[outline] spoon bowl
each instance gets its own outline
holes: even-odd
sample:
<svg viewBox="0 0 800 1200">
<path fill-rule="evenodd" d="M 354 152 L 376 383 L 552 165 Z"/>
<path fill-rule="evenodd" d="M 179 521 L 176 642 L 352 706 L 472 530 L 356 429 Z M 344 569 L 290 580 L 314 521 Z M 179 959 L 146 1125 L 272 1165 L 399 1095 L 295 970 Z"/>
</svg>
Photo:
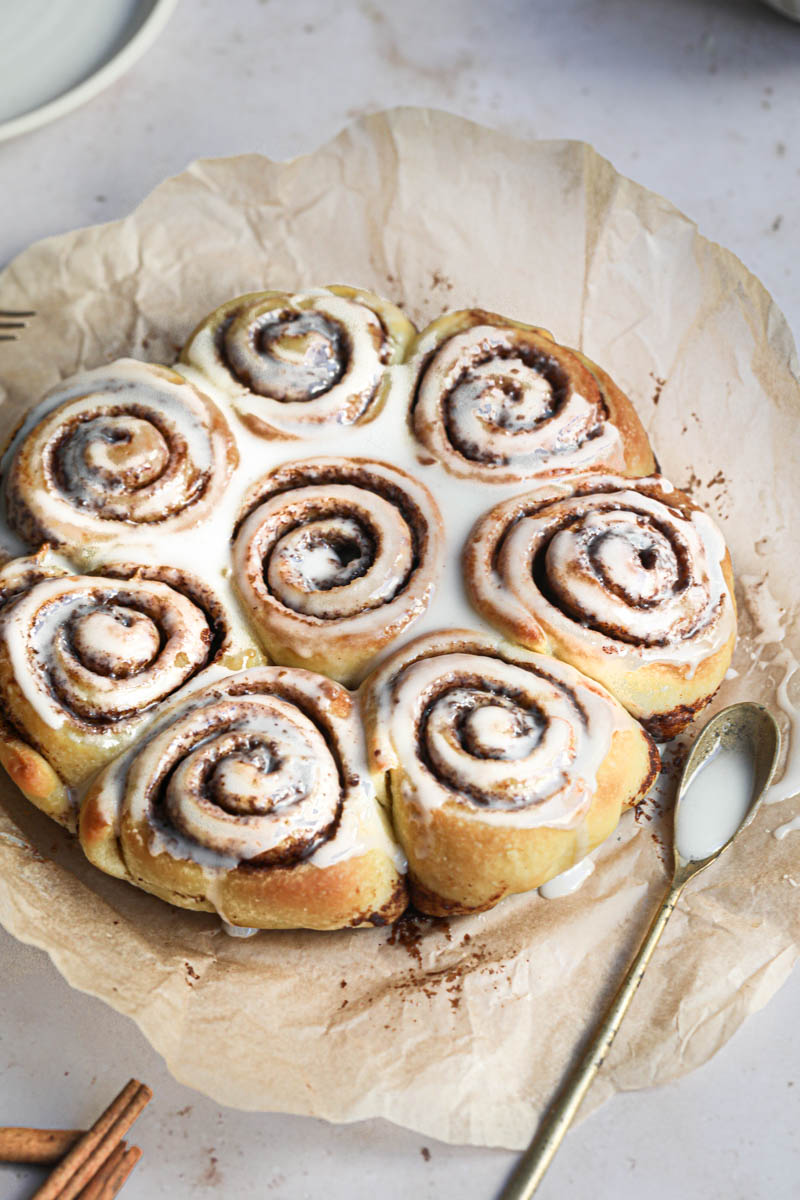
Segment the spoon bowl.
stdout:
<svg viewBox="0 0 800 1200">
<path fill-rule="evenodd" d="M 684 766 L 677 792 L 674 821 L 675 881 L 680 877 L 684 883 L 711 864 L 754 818 L 762 797 L 770 784 L 778 761 L 781 740 L 779 726 L 767 709 L 757 703 L 741 702 L 721 710 L 704 727 L 694 743 Z"/>
</svg>

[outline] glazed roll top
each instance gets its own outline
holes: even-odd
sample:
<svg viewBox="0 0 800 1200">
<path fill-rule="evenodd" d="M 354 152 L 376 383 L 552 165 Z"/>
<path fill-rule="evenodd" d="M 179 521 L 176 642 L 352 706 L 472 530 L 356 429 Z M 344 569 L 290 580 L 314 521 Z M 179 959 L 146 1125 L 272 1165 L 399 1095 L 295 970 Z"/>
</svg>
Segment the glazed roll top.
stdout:
<svg viewBox="0 0 800 1200">
<path fill-rule="evenodd" d="M 363 740 L 348 693 L 332 681 L 302 670 L 263 668 L 239 673 L 187 697 L 160 722 L 135 750 L 123 755 L 100 775 L 83 804 L 80 830 L 85 852 L 98 865 L 182 906 L 218 911 L 229 923 L 259 928 L 298 924 L 316 928 L 390 920 L 405 904 L 397 855 L 364 767 Z"/>
<path fill-rule="evenodd" d="M 613 469 L 634 475 L 649 473 L 654 465 L 647 438 L 631 404 L 606 373 L 582 355 L 556 343 L 547 331 L 524 325 L 479 309 L 443 315 L 419 335 L 413 360 L 415 381 L 411 420 L 416 437 L 454 474 L 489 482 L 503 483 L 591 468 Z"/>
<path fill-rule="evenodd" d="M 371 659 L 425 610 L 433 589 L 442 550 L 443 532 L 439 513 L 428 490 L 400 469 L 365 459 L 317 459 L 285 464 L 257 485 L 246 507 L 251 509 L 239 527 L 234 546 L 234 575 L 239 591 L 268 652 L 275 661 L 312 667 L 347 682 L 357 679 Z"/>
<path fill-rule="evenodd" d="M 49 394 L 26 421 L 11 448 L 6 493 L 9 524 L 25 541 L 34 546 L 45 541 L 77 552 L 117 540 L 131 546 L 190 529 L 207 518 L 219 502 L 238 459 L 232 435 L 219 409 L 190 383 L 166 368 L 125 359 L 106 367 L 83 373 Z"/>
<path fill-rule="evenodd" d="M 338 285 L 293 295 L 276 291 L 248 294 L 220 306 L 197 327 L 183 351 L 183 360 L 229 397 L 240 416 L 254 432 L 269 437 L 315 437 L 333 428 L 360 423 L 375 416 L 384 402 L 391 381 L 390 366 L 401 360 L 416 330 L 400 310 L 372 293 Z"/>
<path fill-rule="evenodd" d="M 132 581 L 110 585 L 91 577 L 68 577 L 40 583 L 17 601 L 2 622 L 0 634 L 22 691 L 54 730 L 63 726 L 71 714 L 83 721 L 109 725 L 134 714 L 173 691 L 208 660 L 212 635 L 204 616 L 189 600 L 157 581 Z"/>
<path fill-rule="evenodd" d="M 479 522 L 465 555 L 466 582 L 476 605 L 500 630 L 528 647 L 554 653 L 601 681 L 658 735 L 673 735 L 714 692 L 729 665 L 736 625 L 730 560 L 721 534 L 709 516 L 659 475 L 635 480 L 599 475 L 570 479 L 501 504 Z"/>
<path fill-rule="evenodd" d="M 622 806 L 633 802 L 653 781 L 657 758 L 648 737 L 603 689 L 565 665 L 474 634 L 452 631 L 417 640 L 394 655 L 363 686 L 370 763 L 380 786 L 387 787 L 397 830 L 410 862 L 414 902 L 435 914 L 488 907 L 507 893 L 537 886 L 588 852 L 617 822 Z"/>
<path fill-rule="evenodd" d="M 212 669 L 220 673 L 230 664 L 239 667 L 260 662 L 261 654 L 205 584 L 172 568 L 135 568 L 118 564 L 105 575 L 70 574 L 70 563 L 45 549 L 33 558 L 10 564 L 2 573 L 4 605 L 0 619 L 0 686 L 6 729 L 6 758 L 3 763 L 30 798 L 66 824 L 73 818 L 73 803 L 63 790 L 76 787 L 131 740 L 167 699 Z M 36 795 L 37 767 L 43 775 L 44 795 Z"/>
</svg>

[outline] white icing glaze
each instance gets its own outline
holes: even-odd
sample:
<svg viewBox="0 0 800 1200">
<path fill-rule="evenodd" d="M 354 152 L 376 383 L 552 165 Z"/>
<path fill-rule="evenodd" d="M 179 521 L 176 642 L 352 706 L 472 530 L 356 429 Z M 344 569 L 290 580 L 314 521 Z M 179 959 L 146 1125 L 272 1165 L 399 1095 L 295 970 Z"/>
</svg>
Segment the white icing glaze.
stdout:
<svg viewBox="0 0 800 1200">
<path fill-rule="evenodd" d="M 633 721 L 607 694 L 565 665 L 539 655 L 519 655 L 519 662 L 510 662 L 476 651 L 447 650 L 448 637 L 440 638 L 440 652 L 396 668 L 390 663 L 383 674 L 370 684 L 376 706 L 375 727 L 381 767 L 398 770 L 405 796 L 423 814 L 455 801 L 463 817 L 498 826 L 572 828 L 586 815 L 594 794 L 596 773 L 607 754 L 614 731 Z M 585 715 L 585 725 L 573 697 L 577 697 Z"/>
<path fill-rule="evenodd" d="M 780 779 L 769 788 L 764 798 L 764 804 L 773 804 L 797 796 L 800 791 L 800 702 L 791 698 L 790 691 L 800 694 L 800 664 L 788 647 L 781 647 L 774 661 L 784 670 L 776 691 L 776 700 L 788 723 L 788 740 L 784 735 L 784 742 L 788 742 L 783 772 Z M 800 817 L 782 825 L 774 832 L 779 839 L 795 829 L 800 829 Z"/>
<path fill-rule="evenodd" d="M 493 474 L 531 476 L 537 472 L 579 470 L 601 464 L 611 469 L 624 468 L 624 454 L 619 430 L 609 422 L 599 421 L 597 404 L 569 385 L 559 405 L 556 401 L 556 385 L 547 376 L 547 350 L 534 365 L 519 350 L 527 345 L 528 335 L 517 329 L 484 324 L 456 333 L 437 346 L 438 337 L 433 331 L 421 339 L 413 366 L 421 371 L 414 417 L 415 427 L 435 455 L 457 473 L 487 480 Z M 553 353 L 564 352 L 553 345 Z"/>
<path fill-rule="evenodd" d="M 800 814 L 779 826 L 773 832 L 775 837 L 780 841 L 790 833 L 800 829 Z"/>
<path fill-rule="evenodd" d="M 273 543 L 267 578 L 272 593 L 287 609 L 313 616 L 339 615 L 346 617 L 380 606 L 398 592 L 411 570 L 413 551 L 410 532 L 395 508 L 379 495 L 348 485 L 327 484 L 302 489 L 303 501 L 311 507 L 326 504 L 357 514 L 363 519 L 359 523 L 352 517 L 311 517 L 307 523 L 291 529 Z M 243 525 L 238 540 L 244 547 L 270 519 L 273 514 L 279 519 L 285 508 L 285 496 L 280 494 L 258 508 Z M 333 539 L 338 535 L 349 549 L 361 551 L 354 561 L 342 561 L 336 556 Z M 370 556 L 369 547 L 360 546 L 363 526 L 379 530 L 376 552 Z M 325 544 L 314 546 L 315 538 L 326 538 Z M 243 571 L 245 565 L 239 557 L 237 563 Z"/>
<path fill-rule="evenodd" d="M 320 731 L 298 710 L 275 696 L 258 696 L 202 702 L 187 718 L 180 718 L 148 741 L 130 768 L 131 814 L 135 821 L 147 823 L 150 780 L 160 776 L 162 763 L 170 762 L 172 772 L 166 787 L 165 808 L 169 829 L 184 835 L 190 843 L 218 852 L 222 859 L 240 861 L 320 838 L 335 817 L 340 797 L 338 771 Z"/>
<path fill-rule="evenodd" d="M 4 463 L 4 497 L 12 495 L 29 507 L 37 525 L 62 544 L 119 541 L 149 544 L 156 537 L 179 531 L 208 515 L 233 466 L 233 446 L 217 412 L 176 374 L 132 360 L 120 360 L 110 366 L 84 372 L 52 391 L 31 413 L 16 436 Z"/>
<path fill-rule="evenodd" d="M 766 578 L 744 575 L 741 580 L 746 592 L 748 606 L 752 611 L 759 630 L 754 639 L 758 656 L 768 646 L 777 646 L 777 653 L 770 664 L 783 671 L 776 688 L 776 702 L 785 719 L 782 740 L 786 750 L 782 773 L 779 779 L 771 784 L 763 799 L 765 805 L 777 804 L 800 794 L 800 664 L 790 648 L 784 644 L 786 631 L 784 611 L 771 594 Z M 775 837 L 781 839 L 800 827 L 800 816 L 781 825 L 774 830 Z"/>
<path fill-rule="evenodd" d="M 543 898 L 549 900 L 558 899 L 575 892 L 584 884 L 594 871 L 595 865 L 590 855 L 576 863 L 570 868 L 556 876 L 538 888 L 539 895 Z"/>
<path fill-rule="evenodd" d="M 372 415 L 369 408 L 381 406 L 384 385 L 392 379 L 385 372 L 387 357 L 395 357 L 394 343 L 363 293 L 361 299 L 336 295 L 322 287 L 291 296 L 275 293 L 254 294 L 243 303 L 236 301 L 223 307 L 222 324 L 206 322 L 196 331 L 186 349 L 187 361 L 230 398 L 236 410 L 246 418 L 284 436 L 300 438 L 325 435 L 333 425 L 350 425 Z"/>
<path fill-rule="evenodd" d="M 338 715 L 316 676 L 280 668 L 258 668 L 221 678 L 216 685 L 183 696 L 167 708 L 153 729 L 103 771 L 96 806 L 101 819 L 121 836 L 122 815 L 145 834 L 151 854 L 196 862 L 204 869 L 207 898 L 227 920 L 222 888 L 225 874 L 243 862 L 269 852 L 293 856 L 319 869 L 376 850 L 386 855 L 401 873 L 406 862 L 390 834 L 386 817 L 378 804 L 367 772 L 362 730 L 352 714 Z M 334 756 L 308 712 L 315 708 L 326 715 L 341 756 L 343 782 Z M 163 812 L 154 814 L 151 800 L 164 783 Z M 302 698 L 306 711 L 287 698 L 289 693 Z M 339 813 L 333 833 L 329 828 Z"/>
<path fill-rule="evenodd" d="M 351 683 L 363 674 L 379 650 L 422 614 L 433 592 L 444 553 L 444 535 L 440 515 L 428 490 L 408 474 L 375 460 L 323 457 L 297 460 L 270 475 L 247 503 L 256 505 L 237 533 L 233 549 L 234 578 L 242 600 L 272 657 L 297 661 Z M 323 539 L 326 552 L 325 571 L 336 571 L 334 586 L 316 584 L 308 563 L 303 552 Z"/>
<path fill-rule="evenodd" d="M 675 821 L 675 842 L 678 853 L 685 861 L 699 861 L 715 853 L 736 833 L 750 810 L 753 800 L 755 772 L 753 755 L 749 747 L 724 747 L 720 745 L 712 752 L 692 778 L 686 791 L 679 799 Z"/>
<path fill-rule="evenodd" d="M 636 486 L 621 477 L 598 476 L 595 494 L 568 495 L 568 481 L 529 492 L 523 501 L 510 500 L 489 514 L 476 531 L 474 560 L 478 593 L 503 622 L 529 624 L 532 616 L 566 639 L 576 639 L 588 651 L 611 654 L 630 671 L 649 663 L 679 664 L 689 680 L 698 664 L 727 643 L 735 627 L 735 612 L 722 569 L 726 547 L 717 526 L 705 513 L 693 511 L 689 519 L 644 489 L 654 485 L 661 489 L 661 476 L 638 481 Z M 553 603 L 541 591 L 534 574 L 534 559 L 543 547 Z M 679 564 L 676 548 L 691 561 L 692 579 L 688 586 L 677 588 Z M 617 628 L 640 644 L 613 635 Z M 575 488 L 588 482 L 586 475 L 573 481 Z"/>
<path fill-rule="evenodd" d="M 390 364 L 385 370 L 390 383 L 387 400 L 374 419 L 350 426 L 326 425 L 324 448 L 329 457 L 362 457 L 390 462 L 428 486 L 445 516 L 449 552 L 441 557 L 435 589 L 427 608 L 416 616 L 411 631 L 414 635 L 457 626 L 485 632 L 490 628 L 469 604 L 461 578 L 460 551 L 477 519 L 498 502 L 528 490 L 531 481 L 481 482 L 451 475 L 418 444 L 410 433 L 407 418 L 414 368 L 408 364 Z M 136 541 L 99 548 L 90 540 L 70 552 L 87 570 L 106 562 L 166 562 L 204 578 L 220 597 L 236 627 L 250 635 L 232 586 L 231 536 L 243 499 L 254 483 L 278 465 L 304 457 L 313 449 L 313 440 L 269 439 L 254 434 L 240 419 L 230 393 L 192 365 L 180 365 L 178 370 L 217 405 L 227 418 L 235 440 L 240 463 L 228 486 L 216 495 L 214 506 L 198 521 L 172 534 L 163 524 L 137 527 Z M 352 814 L 342 821 L 341 834 L 347 826 L 351 840 L 337 838 L 321 846 L 309 861 L 325 862 L 360 852 L 375 841 L 373 818 L 355 819 Z M 304 558 L 302 570 L 307 579 L 316 575 L 327 581 L 332 567 L 327 552 Z M 28 431 L 41 415 L 60 401 L 65 394 L 62 389 L 31 414 L 21 432 Z M 384 823 L 379 844 L 397 857 Z M 226 673 L 222 665 L 203 675 L 202 683 Z M 78 379 L 67 385 L 70 393 L 80 394 L 85 384 Z M 96 372 L 106 378 L 116 373 L 116 365 Z M 201 684 L 193 680 L 184 690 L 195 691 Z M 37 710 L 42 714 L 47 704 L 36 698 Z M 228 661 L 231 670 L 246 664 Z M 519 814 L 504 814 L 512 824 Z M 6 534 L 4 540 L 13 547 L 14 539 Z M 194 853 L 182 844 L 181 852 Z"/>
<path fill-rule="evenodd" d="M 107 581 L 93 577 L 71 576 L 42 580 L 12 605 L 0 618 L 0 640 L 9 656 L 19 688 L 34 711 L 53 729 L 62 728 L 71 710 L 103 713 L 112 719 L 135 714 L 180 688 L 206 661 L 210 637 L 204 617 L 188 599 L 157 581 Z M 109 671 L 125 659 L 134 661 L 135 670 L 128 676 L 117 676 Z M 81 655 L 81 634 L 91 639 L 90 653 Z M 151 654 L 142 661 L 142 647 Z"/>
</svg>

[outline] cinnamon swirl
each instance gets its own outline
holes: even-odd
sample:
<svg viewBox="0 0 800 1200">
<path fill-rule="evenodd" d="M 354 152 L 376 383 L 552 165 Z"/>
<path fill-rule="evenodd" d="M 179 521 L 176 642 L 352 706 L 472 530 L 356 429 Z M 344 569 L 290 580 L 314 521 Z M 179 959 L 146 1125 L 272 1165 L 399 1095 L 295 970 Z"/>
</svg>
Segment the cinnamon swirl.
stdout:
<svg viewBox="0 0 800 1200">
<path fill-rule="evenodd" d="M 369 291 L 338 285 L 294 294 L 272 291 L 243 295 L 220 306 L 195 329 L 182 353 L 182 361 L 205 377 L 230 398 L 238 414 L 254 433 L 267 437 L 316 437 L 333 428 L 361 423 L 376 417 L 386 399 L 391 381 L 390 366 L 401 361 L 416 330 L 400 309 Z"/>
<path fill-rule="evenodd" d="M 70 549 L 75 554 L 91 553 L 94 547 L 116 541 L 129 546 L 152 542 L 154 537 L 183 532 L 207 519 L 219 501 L 239 458 L 231 432 L 220 410 L 191 384 L 168 368 L 123 359 L 109 366 L 85 372 L 54 389 L 30 415 L 11 447 L 6 492 L 9 525 L 32 547 L 45 542 Z"/>
<path fill-rule="evenodd" d="M 413 349 L 414 387 L 411 416 L 415 435 L 452 474 L 493 483 L 510 483 L 572 471 L 602 468 L 632 475 L 645 475 L 654 469 L 654 461 L 644 429 L 629 400 L 602 369 L 578 352 L 559 345 L 548 332 L 478 309 L 449 313 L 435 320 L 418 336 Z"/>
<path fill-rule="evenodd" d="M 500 504 L 479 521 L 464 554 L 465 581 L 476 608 L 502 632 L 528 648 L 556 655 L 606 686 L 656 737 L 669 738 L 679 732 L 712 697 L 730 665 L 737 628 L 731 562 L 722 536 L 711 517 L 659 475 L 635 480 L 599 474 L 565 479 Z"/>
<path fill-rule="evenodd" d="M 318 458 L 283 464 L 257 485 L 246 504 L 248 512 L 236 535 L 233 554 L 235 584 L 272 661 L 319 670 L 345 683 L 358 679 L 374 656 L 424 612 L 434 587 L 442 549 L 443 533 L 440 515 L 427 488 L 396 467 L 365 459 Z"/>
<path fill-rule="evenodd" d="M 230 619 L 209 586 L 173 568 L 149 568 L 115 565 L 107 574 L 77 575 L 69 562 L 45 548 L 32 558 L 12 561 L 0 571 L 0 698 L 4 713 L 0 729 L 0 761 L 29 800 L 67 827 L 75 823 L 74 790 L 133 740 L 154 717 L 159 707 L 181 689 L 234 669 L 261 663 L 262 657 L 235 617 Z"/>
<path fill-rule="evenodd" d="M 362 733 L 350 694 L 336 683 L 307 671 L 266 666 L 235 674 L 182 700 L 131 749 L 102 771 L 90 787 L 81 809 L 80 836 L 85 853 L 97 866 L 183 908 L 218 912 L 230 925 L 257 928 L 333 928 L 390 922 L 401 913 L 407 901 L 398 854 L 366 771 Z"/>
<path fill-rule="evenodd" d="M 395 830 L 408 858 L 412 902 L 431 915 L 482 911 L 509 894 L 534 889 L 581 859 L 614 830 L 622 809 L 642 796 L 657 775 L 659 757 L 649 736 L 601 686 L 562 663 L 468 631 L 448 631 L 415 640 L 394 654 L 364 684 L 361 692 L 369 759 L 379 793 L 390 803 Z"/>
</svg>

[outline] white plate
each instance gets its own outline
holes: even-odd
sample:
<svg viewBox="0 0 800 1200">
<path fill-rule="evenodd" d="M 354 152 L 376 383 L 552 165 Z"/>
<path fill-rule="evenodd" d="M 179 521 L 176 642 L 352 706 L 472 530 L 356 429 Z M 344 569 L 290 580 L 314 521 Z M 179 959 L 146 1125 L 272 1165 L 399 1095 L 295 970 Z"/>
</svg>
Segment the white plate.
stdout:
<svg viewBox="0 0 800 1200">
<path fill-rule="evenodd" d="M 156 39 L 177 5 L 175 0 L 0 0 L 0 140 L 5 140 L 38 127 L 65 114 L 89 100 L 124 73 Z"/>
<path fill-rule="evenodd" d="M 766 0 L 767 4 L 777 11 L 797 21 L 800 21 L 800 0 Z"/>
</svg>

